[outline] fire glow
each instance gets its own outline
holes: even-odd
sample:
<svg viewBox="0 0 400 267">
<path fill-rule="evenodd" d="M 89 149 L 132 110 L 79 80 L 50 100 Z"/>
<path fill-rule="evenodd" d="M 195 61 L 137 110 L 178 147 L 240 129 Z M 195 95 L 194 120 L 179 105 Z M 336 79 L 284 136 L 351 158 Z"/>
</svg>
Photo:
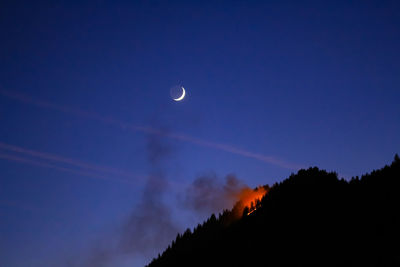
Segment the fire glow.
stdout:
<svg viewBox="0 0 400 267">
<path fill-rule="evenodd" d="M 240 211 L 243 212 L 246 207 L 248 210 L 247 215 L 249 215 L 255 211 L 259 206 L 258 204 L 268 191 L 267 188 L 263 187 L 259 187 L 255 189 L 254 190 L 249 188 L 247 188 L 242 190 L 239 196 L 240 201 L 239 199 L 238 206 Z"/>
</svg>

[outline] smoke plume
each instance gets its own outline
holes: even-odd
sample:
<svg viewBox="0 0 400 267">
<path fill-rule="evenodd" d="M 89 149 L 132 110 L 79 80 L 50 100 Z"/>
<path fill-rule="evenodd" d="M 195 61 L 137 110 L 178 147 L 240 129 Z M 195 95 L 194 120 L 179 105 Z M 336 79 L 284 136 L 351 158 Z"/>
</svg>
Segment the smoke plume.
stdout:
<svg viewBox="0 0 400 267">
<path fill-rule="evenodd" d="M 69 266 L 102 267 L 115 266 L 117 262 L 124 258 L 129 259 L 145 258 L 150 259 L 163 251 L 175 237 L 180 230 L 176 223 L 171 216 L 172 210 L 166 203 L 164 199 L 169 187 L 165 165 L 168 159 L 172 156 L 173 150 L 167 139 L 157 134 L 148 134 L 146 148 L 149 171 L 141 199 L 124 221 L 118 231 L 101 242 L 97 242 L 82 265 L 69 263 Z M 227 209 L 231 209 L 236 202 L 248 199 L 250 203 L 242 203 L 248 205 L 255 199 L 254 191 L 232 174 L 226 176 L 223 182 L 214 174 L 198 176 L 179 198 L 185 210 L 203 217 Z"/>
<path fill-rule="evenodd" d="M 186 191 L 182 199 L 185 207 L 194 210 L 194 211 L 203 215 L 208 215 L 212 213 L 216 213 L 225 209 L 232 208 L 236 201 L 238 201 L 242 192 L 249 188 L 235 176 L 232 174 L 227 175 L 224 182 L 220 181 L 215 174 L 211 174 L 197 177 Z"/>
<path fill-rule="evenodd" d="M 148 159 L 151 167 L 150 174 L 146 183 L 141 202 L 136 207 L 123 227 L 123 233 L 120 245 L 120 249 L 125 253 L 131 253 L 135 254 L 139 253 L 146 256 L 155 256 L 157 252 L 166 247 L 171 240 L 179 232 L 171 217 L 170 209 L 163 201 L 164 194 L 168 188 L 168 184 L 163 166 L 163 161 L 167 159 L 171 154 L 172 150 L 170 146 L 158 136 L 152 135 L 148 137 L 147 149 L 148 153 Z"/>
<path fill-rule="evenodd" d="M 181 198 L 184 207 L 196 212 L 199 215 L 208 216 L 212 213 L 217 214 L 227 209 L 232 211 L 232 215 L 235 220 L 241 218 L 246 207 L 248 215 L 257 209 L 257 204 L 269 190 L 269 186 L 258 187 L 254 189 L 249 187 L 232 174 L 227 175 L 224 182 L 221 182 L 214 173 L 210 175 L 203 175 L 194 180 L 192 184 L 190 185 Z"/>
<path fill-rule="evenodd" d="M 133 209 L 131 213 L 121 227 L 114 242 L 110 242 L 105 245 L 99 245 L 93 249 L 91 254 L 84 266 L 96 267 L 109 266 L 122 257 L 143 257 L 150 258 L 155 256 L 164 249 L 176 235 L 179 231 L 172 219 L 170 209 L 164 202 L 164 195 L 168 188 L 168 183 L 164 166 L 165 161 L 172 155 L 172 148 L 162 136 L 153 134 L 147 136 L 147 157 L 150 169 L 141 200 Z"/>
</svg>

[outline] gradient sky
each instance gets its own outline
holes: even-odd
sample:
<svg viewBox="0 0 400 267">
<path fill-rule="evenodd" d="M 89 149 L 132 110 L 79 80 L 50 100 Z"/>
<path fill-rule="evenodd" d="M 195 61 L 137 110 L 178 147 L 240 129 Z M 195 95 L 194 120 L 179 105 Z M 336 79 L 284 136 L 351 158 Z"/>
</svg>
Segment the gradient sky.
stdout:
<svg viewBox="0 0 400 267">
<path fill-rule="evenodd" d="M 11 267 L 57 266 L 56 262 L 82 253 L 96 241 L 106 239 L 139 201 L 150 168 L 146 151 L 146 140 L 153 131 L 160 131 L 158 137 L 173 149 L 164 165 L 169 185 L 165 201 L 173 204 L 177 192 L 189 185 L 196 177 L 205 173 L 214 173 L 221 179 L 230 172 L 252 187 L 282 180 L 300 167 L 316 166 L 338 172 L 339 176 L 347 178 L 365 173 L 389 163 L 400 149 L 400 5 L 398 1 L 266 1 L 181 1 L 135 1 L 131 3 L 98 1 L 77 4 L 56 2 L 40 5 L 33 1 L 1 1 L 0 8 L 0 209 L 0 266 Z M 173 205 L 173 215 L 181 229 L 193 225 L 198 217 L 182 213 Z M 171 100 L 168 89 L 182 84 L 188 92 L 185 100 L 178 103 Z M 133 266 L 140 266 L 149 259 L 137 257 L 129 262 Z"/>
</svg>

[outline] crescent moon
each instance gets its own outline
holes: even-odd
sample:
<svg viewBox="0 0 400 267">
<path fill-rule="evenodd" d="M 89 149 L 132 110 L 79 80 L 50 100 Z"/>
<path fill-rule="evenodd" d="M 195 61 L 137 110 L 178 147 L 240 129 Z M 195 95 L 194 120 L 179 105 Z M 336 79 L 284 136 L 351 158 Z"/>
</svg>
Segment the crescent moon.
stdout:
<svg viewBox="0 0 400 267">
<path fill-rule="evenodd" d="M 175 101 L 180 101 L 184 99 L 186 93 L 184 87 L 181 87 L 182 91 L 182 95 L 180 97 L 172 99 Z"/>
</svg>

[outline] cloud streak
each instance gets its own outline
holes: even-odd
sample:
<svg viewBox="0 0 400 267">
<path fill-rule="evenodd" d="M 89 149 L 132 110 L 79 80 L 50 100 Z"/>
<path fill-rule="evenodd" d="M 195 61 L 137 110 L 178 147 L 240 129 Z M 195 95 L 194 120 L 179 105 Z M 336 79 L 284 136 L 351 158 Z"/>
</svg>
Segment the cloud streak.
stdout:
<svg viewBox="0 0 400 267">
<path fill-rule="evenodd" d="M 2 149 L 14 152 L 23 154 L 37 158 L 63 163 L 75 166 L 81 168 L 90 170 L 102 173 L 105 173 L 131 178 L 136 176 L 132 173 L 121 170 L 109 167 L 102 166 L 94 164 L 87 163 L 79 160 L 68 158 L 57 155 L 39 151 L 23 148 L 21 147 L 0 142 L 0 149 Z"/>
<path fill-rule="evenodd" d="M 99 114 L 67 106 L 63 106 L 31 97 L 27 95 L 10 91 L 0 88 L 0 94 L 7 97 L 17 100 L 21 102 L 28 103 L 43 108 L 54 110 L 84 118 L 95 120 L 109 125 L 113 125 L 123 129 L 127 129 L 136 132 L 162 136 L 189 143 L 204 147 L 207 147 L 222 151 L 274 165 L 282 168 L 294 170 L 306 167 L 304 165 L 298 164 L 285 161 L 276 157 L 250 151 L 234 146 L 226 144 L 214 142 L 179 133 L 167 132 L 152 127 L 140 126 L 118 120 L 109 116 L 103 116 Z"/>
<path fill-rule="evenodd" d="M 51 169 L 74 174 L 102 180 L 116 181 L 120 182 L 134 185 L 135 184 L 131 181 L 123 179 L 115 178 L 111 178 L 108 176 L 100 175 L 100 174 L 88 171 L 84 171 L 76 170 L 70 168 L 57 166 L 49 163 L 37 161 L 32 159 L 22 157 L 13 155 L 11 154 L 1 153 L 0 151 L 0 159 L 2 159 L 17 162 L 35 166 Z"/>
</svg>

